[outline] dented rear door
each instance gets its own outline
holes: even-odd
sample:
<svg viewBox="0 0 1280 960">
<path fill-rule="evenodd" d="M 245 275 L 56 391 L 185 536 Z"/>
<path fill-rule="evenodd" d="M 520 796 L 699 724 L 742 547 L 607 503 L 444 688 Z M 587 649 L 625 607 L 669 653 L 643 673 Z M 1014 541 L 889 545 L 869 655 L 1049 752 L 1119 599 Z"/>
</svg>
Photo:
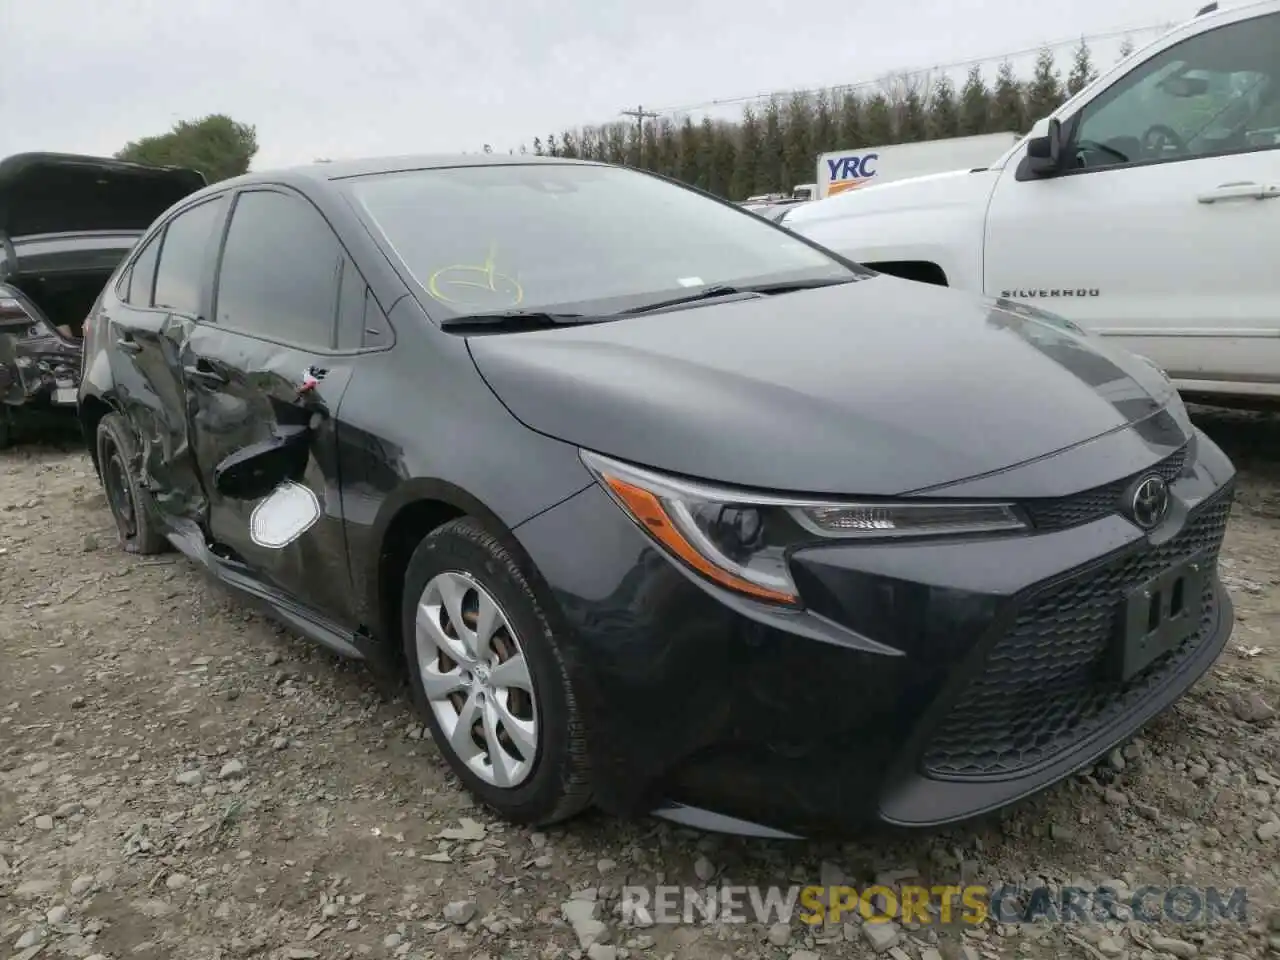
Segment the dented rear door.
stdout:
<svg viewBox="0 0 1280 960">
<path fill-rule="evenodd" d="M 245 566 L 254 577 L 343 625 L 352 623 L 352 597 L 337 471 L 338 409 L 357 357 L 340 349 L 337 328 L 344 276 L 350 288 L 359 283 L 328 223 L 304 196 L 281 189 L 250 189 L 237 194 L 217 265 L 213 320 L 190 331 L 182 359 L 192 444 L 210 498 L 208 530 L 216 549 Z M 296 436 L 305 429 L 305 454 L 272 492 L 248 500 L 218 492 L 213 477 L 232 459 L 281 437 Z"/>
<path fill-rule="evenodd" d="M 189 444 L 185 388 L 181 373 L 181 358 L 188 336 L 210 312 L 213 260 L 229 200 L 224 194 L 184 209 L 138 247 L 113 292 L 103 299 L 99 330 L 112 341 L 107 348 L 116 398 L 140 436 L 143 476 L 162 513 L 199 521 L 208 502 Z"/>
</svg>

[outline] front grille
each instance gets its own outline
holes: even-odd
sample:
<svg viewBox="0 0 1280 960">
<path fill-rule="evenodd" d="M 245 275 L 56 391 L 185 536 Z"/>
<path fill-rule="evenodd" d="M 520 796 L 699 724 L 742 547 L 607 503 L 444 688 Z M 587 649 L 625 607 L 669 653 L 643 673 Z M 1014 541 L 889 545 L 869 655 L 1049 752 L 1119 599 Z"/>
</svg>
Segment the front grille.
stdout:
<svg viewBox="0 0 1280 960">
<path fill-rule="evenodd" d="M 1157 473 L 1170 483 L 1181 474 L 1187 454 L 1187 447 L 1183 446 L 1172 454 L 1146 470 L 1096 488 L 1061 498 L 1048 498 L 1022 501 L 1021 505 L 1037 530 L 1060 530 L 1095 521 L 1118 511 L 1122 494 L 1137 479 L 1150 473 Z"/>
<path fill-rule="evenodd" d="M 925 751 L 923 761 L 926 772 L 941 779 L 1003 777 L 1036 767 L 1117 721 L 1168 680 L 1212 633 L 1217 613 L 1212 577 L 1201 599 L 1200 629 L 1179 647 L 1163 655 L 1126 683 L 1106 678 L 1105 665 L 1126 594 L 1169 568 L 1207 550 L 1215 565 L 1231 507 L 1233 492 L 1228 486 L 1202 505 L 1181 533 L 1167 543 L 1093 569 L 1029 599 L 1012 626 L 986 656 L 983 672 L 969 685 L 945 717 Z"/>
</svg>

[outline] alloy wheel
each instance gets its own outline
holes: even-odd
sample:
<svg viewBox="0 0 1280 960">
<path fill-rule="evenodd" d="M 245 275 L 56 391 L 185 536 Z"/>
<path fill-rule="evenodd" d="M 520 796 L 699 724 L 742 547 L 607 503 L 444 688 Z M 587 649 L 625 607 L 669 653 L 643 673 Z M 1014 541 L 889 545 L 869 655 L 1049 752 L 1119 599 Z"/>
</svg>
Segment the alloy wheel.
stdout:
<svg viewBox="0 0 1280 960">
<path fill-rule="evenodd" d="M 416 607 L 415 640 L 422 684 L 430 707 L 450 748 L 481 780 L 500 788 L 515 788 L 524 782 L 534 770 L 538 745 L 538 716 L 532 681 L 520 640 L 495 598 L 470 575 L 452 571 L 438 574 L 427 583 Z"/>
</svg>

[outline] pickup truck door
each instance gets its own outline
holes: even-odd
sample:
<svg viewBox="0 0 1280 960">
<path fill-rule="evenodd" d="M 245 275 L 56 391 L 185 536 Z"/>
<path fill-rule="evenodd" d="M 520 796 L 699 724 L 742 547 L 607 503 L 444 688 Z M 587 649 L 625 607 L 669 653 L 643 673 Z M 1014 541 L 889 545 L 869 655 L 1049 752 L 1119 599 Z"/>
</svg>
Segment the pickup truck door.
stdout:
<svg viewBox="0 0 1280 960">
<path fill-rule="evenodd" d="M 1280 275 L 1273 252 L 1280 241 L 1280 12 L 1230 22 L 1174 41 L 1129 70 L 1082 105 L 1069 105 L 1061 116 L 1069 166 L 1056 175 L 1035 177 L 1016 154 L 1005 167 L 988 209 L 983 268 L 985 293 L 1039 304 L 1154 360 L 1186 389 L 1221 387 L 1222 382 L 1280 385 Z"/>
</svg>

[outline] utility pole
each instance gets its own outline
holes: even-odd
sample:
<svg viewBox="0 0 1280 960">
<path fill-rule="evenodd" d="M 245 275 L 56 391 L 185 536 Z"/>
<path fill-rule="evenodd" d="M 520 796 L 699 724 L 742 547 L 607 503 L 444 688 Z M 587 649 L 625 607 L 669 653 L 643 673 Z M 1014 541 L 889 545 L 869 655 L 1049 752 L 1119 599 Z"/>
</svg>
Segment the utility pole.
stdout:
<svg viewBox="0 0 1280 960">
<path fill-rule="evenodd" d="M 637 126 L 637 143 L 640 162 L 643 162 L 643 127 L 646 119 L 655 119 L 660 115 L 650 111 L 646 111 L 641 105 L 634 109 L 620 111 L 620 115 L 635 118 Z"/>
</svg>

